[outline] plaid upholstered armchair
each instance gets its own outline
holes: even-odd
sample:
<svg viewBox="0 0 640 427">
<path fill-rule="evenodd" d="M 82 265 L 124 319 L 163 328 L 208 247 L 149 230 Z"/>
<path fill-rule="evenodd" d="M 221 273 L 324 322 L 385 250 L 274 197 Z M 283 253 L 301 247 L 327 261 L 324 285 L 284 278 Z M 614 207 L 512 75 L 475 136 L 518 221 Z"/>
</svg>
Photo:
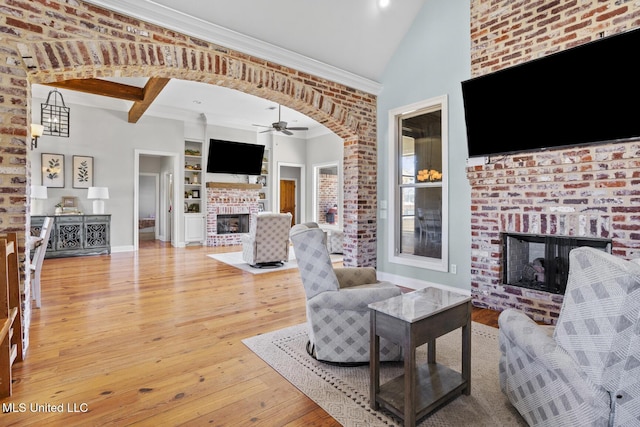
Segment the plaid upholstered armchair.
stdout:
<svg viewBox="0 0 640 427">
<path fill-rule="evenodd" d="M 291 230 L 291 236 L 297 261 L 307 300 L 306 305 L 309 339 L 308 350 L 311 355 L 321 361 L 337 363 L 365 363 L 369 361 L 370 322 L 368 304 L 400 295 L 400 289 L 391 283 L 377 281 L 375 268 L 333 268 L 324 238 L 323 229 L 296 224 Z M 381 339 L 381 360 L 401 360 L 400 348 L 395 344 Z"/>
<path fill-rule="evenodd" d="M 569 277 L 562 307 L 555 329 L 538 325 L 521 312 L 511 309 L 503 311 L 499 317 L 501 358 L 499 369 L 502 390 L 530 425 L 551 426 L 640 426 L 640 265 L 591 248 L 584 247 L 571 250 Z"/>
<path fill-rule="evenodd" d="M 242 237 L 243 251 L 243 260 L 248 263 L 253 267 L 262 268 L 277 265 L 281 265 L 289 259 L 289 231 L 291 227 L 292 214 L 288 213 L 284 214 L 266 213 L 262 213 L 252 217 L 249 234 Z"/>
</svg>

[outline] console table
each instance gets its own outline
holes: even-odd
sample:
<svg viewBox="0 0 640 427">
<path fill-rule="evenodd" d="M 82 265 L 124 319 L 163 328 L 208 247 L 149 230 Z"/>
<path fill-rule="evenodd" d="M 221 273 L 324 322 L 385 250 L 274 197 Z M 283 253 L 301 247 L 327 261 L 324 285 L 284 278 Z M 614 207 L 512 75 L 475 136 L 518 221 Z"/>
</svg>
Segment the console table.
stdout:
<svg viewBox="0 0 640 427">
<path fill-rule="evenodd" d="M 370 407 L 377 411 L 381 405 L 404 420 L 405 427 L 415 426 L 417 420 L 436 410 L 444 404 L 462 394 L 469 395 L 471 383 L 471 297 L 432 287 L 422 289 L 378 302 L 369 304 L 371 320 L 370 377 Z M 379 352 L 380 336 L 402 345 L 404 356 L 404 374 L 384 384 L 380 384 L 379 367 L 380 363 Z M 460 349 L 462 356 L 462 373 L 436 362 L 436 338 L 458 328 L 462 328 L 462 337 Z M 428 345 L 427 362 L 420 366 L 416 365 L 416 348 L 424 343 Z"/>
<path fill-rule="evenodd" d="M 53 227 L 47 248 L 45 258 L 53 258 L 105 254 L 110 254 L 111 250 L 110 241 L 110 225 L 111 215 L 106 214 L 94 215 L 50 215 L 54 219 Z M 31 216 L 31 235 L 39 235 L 45 216 Z"/>
</svg>

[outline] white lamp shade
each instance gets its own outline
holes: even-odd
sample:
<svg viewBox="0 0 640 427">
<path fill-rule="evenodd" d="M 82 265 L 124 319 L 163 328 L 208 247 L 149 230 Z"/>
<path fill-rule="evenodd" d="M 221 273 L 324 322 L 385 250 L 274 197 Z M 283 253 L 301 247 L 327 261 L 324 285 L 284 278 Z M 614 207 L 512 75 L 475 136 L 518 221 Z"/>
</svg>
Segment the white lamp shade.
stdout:
<svg viewBox="0 0 640 427">
<path fill-rule="evenodd" d="M 107 187 L 89 187 L 88 190 L 88 199 L 98 199 L 102 200 L 109 199 L 109 192 Z"/>
<path fill-rule="evenodd" d="M 46 199 L 48 198 L 47 187 L 45 186 L 40 186 L 32 185 L 31 188 L 31 198 L 36 199 Z"/>
<path fill-rule="evenodd" d="M 31 135 L 34 139 L 36 137 L 40 137 L 43 135 L 44 127 L 43 125 L 39 124 L 32 124 L 30 125 L 31 131 Z"/>
</svg>

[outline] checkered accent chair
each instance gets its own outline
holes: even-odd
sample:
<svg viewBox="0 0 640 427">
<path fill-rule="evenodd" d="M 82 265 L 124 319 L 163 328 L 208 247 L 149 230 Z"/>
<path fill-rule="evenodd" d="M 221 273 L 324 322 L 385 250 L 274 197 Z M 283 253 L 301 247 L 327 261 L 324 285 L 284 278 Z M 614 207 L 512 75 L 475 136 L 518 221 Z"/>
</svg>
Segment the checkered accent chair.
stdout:
<svg viewBox="0 0 640 427">
<path fill-rule="evenodd" d="M 292 214 L 288 213 L 283 214 L 277 213 L 262 213 L 257 215 L 253 215 L 250 222 L 250 234 L 242 236 L 243 254 L 243 260 L 252 266 L 257 267 L 282 262 L 288 261 L 289 257 L 289 231 L 291 227 Z"/>
<path fill-rule="evenodd" d="M 291 238 L 307 300 L 306 305 L 310 346 L 318 360 L 337 363 L 360 363 L 369 361 L 370 318 L 368 304 L 400 295 L 400 288 L 390 283 L 377 281 L 375 268 L 333 268 L 324 238 L 324 232 L 319 228 L 296 225 L 291 229 Z M 400 347 L 381 338 L 381 360 L 401 360 Z"/>
<path fill-rule="evenodd" d="M 562 307 L 555 329 L 538 325 L 521 312 L 511 309 L 503 311 L 499 316 L 501 358 L 499 364 L 501 388 L 529 425 L 552 426 L 640 426 L 640 265 L 592 248 L 583 247 L 571 250 L 569 278 Z"/>
</svg>

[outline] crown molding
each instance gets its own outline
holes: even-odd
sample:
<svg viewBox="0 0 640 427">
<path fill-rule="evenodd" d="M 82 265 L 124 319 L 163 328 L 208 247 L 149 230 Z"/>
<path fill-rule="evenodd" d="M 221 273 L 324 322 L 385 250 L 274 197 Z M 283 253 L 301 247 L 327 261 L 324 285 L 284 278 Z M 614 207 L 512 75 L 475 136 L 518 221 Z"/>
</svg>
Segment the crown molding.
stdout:
<svg viewBox="0 0 640 427">
<path fill-rule="evenodd" d="M 306 73 L 378 96 L 382 89 L 382 85 L 377 82 L 313 59 L 228 29 L 156 3 L 150 0 L 83 0 L 85 1 L 125 15 L 134 17 L 167 28 L 234 50 L 256 57 L 268 60 L 284 66 L 293 68 Z"/>
</svg>

